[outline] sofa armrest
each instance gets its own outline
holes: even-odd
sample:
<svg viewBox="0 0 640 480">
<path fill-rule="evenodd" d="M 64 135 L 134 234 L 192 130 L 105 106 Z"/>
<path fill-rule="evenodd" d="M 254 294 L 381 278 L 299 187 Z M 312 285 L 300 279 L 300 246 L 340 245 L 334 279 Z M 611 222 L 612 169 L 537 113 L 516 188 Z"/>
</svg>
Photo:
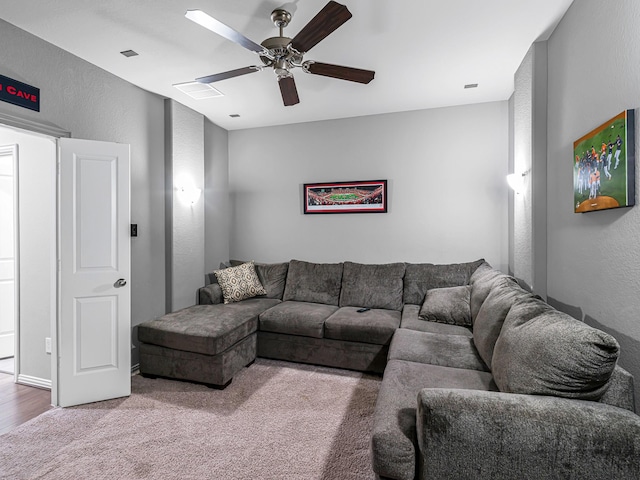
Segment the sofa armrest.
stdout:
<svg viewBox="0 0 640 480">
<path fill-rule="evenodd" d="M 640 479 L 640 417 L 627 410 L 600 403 L 547 396 L 522 395 L 494 392 L 434 388 L 421 390 L 418 396 L 417 427 L 419 479 L 476 479 L 480 478 L 505 479 L 545 479 L 550 478 L 585 479 Z"/>
<path fill-rule="evenodd" d="M 219 284 L 209 284 L 208 286 L 202 287 L 198 290 L 198 304 L 202 305 L 223 303 L 223 297 L 222 290 Z"/>
</svg>

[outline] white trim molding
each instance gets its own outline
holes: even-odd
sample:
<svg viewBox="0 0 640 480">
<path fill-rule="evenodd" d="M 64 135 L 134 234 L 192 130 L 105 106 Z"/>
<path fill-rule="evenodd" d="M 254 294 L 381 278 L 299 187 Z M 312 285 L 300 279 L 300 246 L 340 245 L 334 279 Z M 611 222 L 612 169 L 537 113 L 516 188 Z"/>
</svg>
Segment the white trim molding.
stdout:
<svg viewBox="0 0 640 480">
<path fill-rule="evenodd" d="M 51 390 L 52 383 L 51 380 L 44 379 L 27 375 L 19 374 L 18 376 L 17 383 L 20 384 L 40 388 Z"/>
<path fill-rule="evenodd" d="M 69 132 L 58 126 L 48 122 L 27 119 L 22 117 L 16 116 L 2 112 L 0 112 L 0 123 L 9 126 L 55 137 L 71 137 L 70 132 Z"/>
</svg>

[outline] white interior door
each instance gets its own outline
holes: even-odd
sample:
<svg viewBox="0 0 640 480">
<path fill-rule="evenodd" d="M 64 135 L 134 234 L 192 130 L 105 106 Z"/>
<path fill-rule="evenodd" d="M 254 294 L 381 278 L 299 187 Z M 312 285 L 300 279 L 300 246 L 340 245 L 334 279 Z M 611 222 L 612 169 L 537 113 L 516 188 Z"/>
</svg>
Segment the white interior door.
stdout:
<svg viewBox="0 0 640 480">
<path fill-rule="evenodd" d="M 0 359 L 15 356 L 15 332 L 17 303 L 16 299 L 17 271 L 16 254 L 17 248 L 16 241 L 17 221 L 16 210 L 17 186 L 17 169 L 18 145 L 0 146 L 0 281 Z"/>
<path fill-rule="evenodd" d="M 58 405 L 69 406 L 130 395 L 131 388 L 130 249 L 129 225 L 130 221 L 130 174 L 129 145 L 63 138 L 59 142 L 59 308 L 57 336 L 58 366 Z"/>
</svg>

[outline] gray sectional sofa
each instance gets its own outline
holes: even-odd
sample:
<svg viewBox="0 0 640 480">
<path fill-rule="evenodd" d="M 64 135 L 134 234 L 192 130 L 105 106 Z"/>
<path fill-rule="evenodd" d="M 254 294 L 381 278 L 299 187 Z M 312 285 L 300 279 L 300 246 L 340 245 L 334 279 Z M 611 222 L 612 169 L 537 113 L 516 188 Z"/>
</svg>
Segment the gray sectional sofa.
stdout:
<svg viewBox="0 0 640 480">
<path fill-rule="evenodd" d="M 354 263 L 318 264 L 295 260 L 279 264 L 255 264 L 258 297 L 226 304 L 223 286 L 214 282 L 199 290 L 200 304 L 139 325 L 141 374 L 163 376 L 225 386 L 239 370 L 253 361 L 256 356 L 380 373 L 384 373 L 376 405 L 371 442 L 373 471 L 382 479 L 624 479 L 640 479 L 640 418 L 634 412 L 633 377 L 617 365 L 619 346 L 613 337 L 555 310 L 539 298 L 520 288 L 515 280 L 481 261 L 450 265 L 396 263 L 383 265 L 367 265 Z"/>
</svg>

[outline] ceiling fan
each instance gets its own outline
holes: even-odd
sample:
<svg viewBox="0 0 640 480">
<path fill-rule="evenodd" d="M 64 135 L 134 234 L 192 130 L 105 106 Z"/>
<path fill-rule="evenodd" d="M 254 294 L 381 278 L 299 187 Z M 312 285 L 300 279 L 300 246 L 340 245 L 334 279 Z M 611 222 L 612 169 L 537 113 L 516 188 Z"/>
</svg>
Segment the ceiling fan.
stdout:
<svg viewBox="0 0 640 480">
<path fill-rule="evenodd" d="M 280 8 L 272 12 L 271 19 L 279 30 L 279 36 L 268 38 L 259 45 L 240 33 L 200 10 L 188 10 L 185 15 L 189 19 L 225 38 L 259 55 L 263 65 L 255 65 L 202 77 L 195 79 L 201 83 L 211 83 L 259 71 L 271 66 L 277 77 L 284 105 L 289 106 L 299 103 L 299 99 L 294 78 L 290 70 L 300 68 L 307 73 L 367 84 L 374 78 L 374 71 L 323 63 L 310 60 L 303 61 L 303 55 L 352 17 L 347 7 L 334 1 L 330 1 L 293 39 L 283 36 L 283 29 L 290 23 L 292 16 L 288 11 Z"/>
</svg>

